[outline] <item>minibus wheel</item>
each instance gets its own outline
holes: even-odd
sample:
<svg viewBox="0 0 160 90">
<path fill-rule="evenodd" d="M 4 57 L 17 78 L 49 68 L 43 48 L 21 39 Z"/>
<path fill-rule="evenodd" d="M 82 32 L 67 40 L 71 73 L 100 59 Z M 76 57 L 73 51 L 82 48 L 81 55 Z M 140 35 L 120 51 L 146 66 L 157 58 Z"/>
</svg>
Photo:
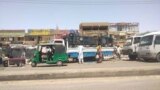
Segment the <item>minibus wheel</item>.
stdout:
<svg viewBox="0 0 160 90">
<path fill-rule="evenodd" d="M 160 53 L 158 53 L 156 57 L 156 59 L 159 63 L 160 61 Z"/>
</svg>

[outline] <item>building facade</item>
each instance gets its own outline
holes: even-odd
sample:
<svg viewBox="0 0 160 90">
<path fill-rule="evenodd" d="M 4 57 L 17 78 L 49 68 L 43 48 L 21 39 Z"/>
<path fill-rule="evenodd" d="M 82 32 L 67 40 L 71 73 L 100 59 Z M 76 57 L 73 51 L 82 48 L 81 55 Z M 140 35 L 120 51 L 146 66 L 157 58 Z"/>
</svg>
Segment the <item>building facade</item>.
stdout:
<svg viewBox="0 0 160 90">
<path fill-rule="evenodd" d="M 123 22 L 117 23 L 101 22 L 96 22 L 84 23 L 84 22 L 79 25 L 80 34 L 83 36 L 106 36 L 114 38 L 115 44 L 120 44 L 122 47 L 125 42 L 126 38 L 127 38 L 134 35 L 139 33 L 139 23 L 133 23 Z"/>
<path fill-rule="evenodd" d="M 25 30 L 0 30 L 0 42 L 1 44 L 5 44 L 18 43 L 23 43 L 25 34 Z"/>
<path fill-rule="evenodd" d="M 81 35 L 84 36 L 101 36 L 108 35 L 108 33 L 109 27 L 108 29 L 109 23 L 105 22 L 92 22 L 94 23 L 90 22 L 92 23 L 81 23 L 79 26 L 79 30 Z"/>
</svg>

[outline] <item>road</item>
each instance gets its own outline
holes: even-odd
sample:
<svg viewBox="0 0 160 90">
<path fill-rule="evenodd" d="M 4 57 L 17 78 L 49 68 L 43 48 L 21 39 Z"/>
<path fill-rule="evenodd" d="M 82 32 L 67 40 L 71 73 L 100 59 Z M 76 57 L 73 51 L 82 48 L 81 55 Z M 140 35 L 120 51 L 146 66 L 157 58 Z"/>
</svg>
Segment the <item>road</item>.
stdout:
<svg viewBox="0 0 160 90">
<path fill-rule="evenodd" d="M 15 71 L 13 72 L 18 71 L 22 71 L 37 70 L 57 70 L 72 69 L 79 69 L 94 68 L 117 68 L 126 67 L 130 68 L 135 67 L 147 67 L 158 66 L 159 68 L 160 64 L 159 62 L 146 62 L 140 61 L 136 60 L 138 61 L 122 60 L 107 60 L 109 61 L 104 61 L 101 63 L 97 64 L 95 61 L 91 62 L 85 62 L 84 64 L 72 63 L 67 63 L 67 65 L 62 67 L 58 67 L 55 65 L 39 64 L 38 65 L 38 66 L 34 68 L 32 67 L 30 66 L 32 65 L 26 65 L 23 67 L 12 66 L 6 67 L 0 67 L 0 71 L 6 71 L 4 72 L 8 71 L 11 72 Z"/>
<path fill-rule="evenodd" d="M 160 90 L 160 76 L 136 76 L 132 77 L 119 77 L 101 78 L 85 78 L 67 79 L 63 79 L 45 80 L 40 80 L 22 81 L 8 81 L 0 82 L 0 90 Z"/>
</svg>

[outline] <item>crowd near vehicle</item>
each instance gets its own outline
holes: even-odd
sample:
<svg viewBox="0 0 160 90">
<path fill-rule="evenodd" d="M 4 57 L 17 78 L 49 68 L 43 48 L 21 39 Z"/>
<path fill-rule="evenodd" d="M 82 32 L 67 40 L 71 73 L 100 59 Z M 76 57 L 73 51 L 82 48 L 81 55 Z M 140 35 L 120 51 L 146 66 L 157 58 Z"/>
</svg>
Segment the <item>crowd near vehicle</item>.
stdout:
<svg viewBox="0 0 160 90">
<path fill-rule="evenodd" d="M 140 42 L 138 52 L 138 57 L 144 59 L 146 61 L 151 60 L 155 60 L 159 62 L 160 62 L 160 31 L 156 32 L 153 32 L 143 35 Z"/>
<path fill-rule="evenodd" d="M 31 65 L 32 67 L 36 67 L 38 63 L 39 64 L 41 63 L 52 64 L 57 64 L 58 66 L 62 66 L 63 64 L 68 62 L 68 55 L 67 55 L 65 46 L 51 43 L 47 43 L 45 44 L 40 44 L 38 45 L 36 50 L 34 54 L 34 56 L 31 60 Z"/>
<path fill-rule="evenodd" d="M 137 35 L 127 38 L 126 42 L 123 48 L 122 49 L 122 54 L 127 55 L 128 55 L 129 59 L 131 60 L 135 60 L 137 58 L 138 54 L 138 47 L 142 36 L 140 35 Z"/>
</svg>

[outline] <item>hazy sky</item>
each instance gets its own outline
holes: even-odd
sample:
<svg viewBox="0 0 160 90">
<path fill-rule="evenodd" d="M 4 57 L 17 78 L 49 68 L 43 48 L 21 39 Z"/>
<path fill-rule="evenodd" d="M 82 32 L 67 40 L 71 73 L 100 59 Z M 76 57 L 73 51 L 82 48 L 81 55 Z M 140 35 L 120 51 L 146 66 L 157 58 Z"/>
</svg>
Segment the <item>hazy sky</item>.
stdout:
<svg viewBox="0 0 160 90">
<path fill-rule="evenodd" d="M 81 22 L 114 22 L 112 23 L 121 22 L 139 22 L 140 26 L 139 25 L 140 32 L 149 31 L 155 31 L 160 30 L 160 0 L 0 0 L 0 29 L 20 29 L 41 28 L 56 28 L 56 26 L 63 29 L 78 29 Z"/>
</svg>

